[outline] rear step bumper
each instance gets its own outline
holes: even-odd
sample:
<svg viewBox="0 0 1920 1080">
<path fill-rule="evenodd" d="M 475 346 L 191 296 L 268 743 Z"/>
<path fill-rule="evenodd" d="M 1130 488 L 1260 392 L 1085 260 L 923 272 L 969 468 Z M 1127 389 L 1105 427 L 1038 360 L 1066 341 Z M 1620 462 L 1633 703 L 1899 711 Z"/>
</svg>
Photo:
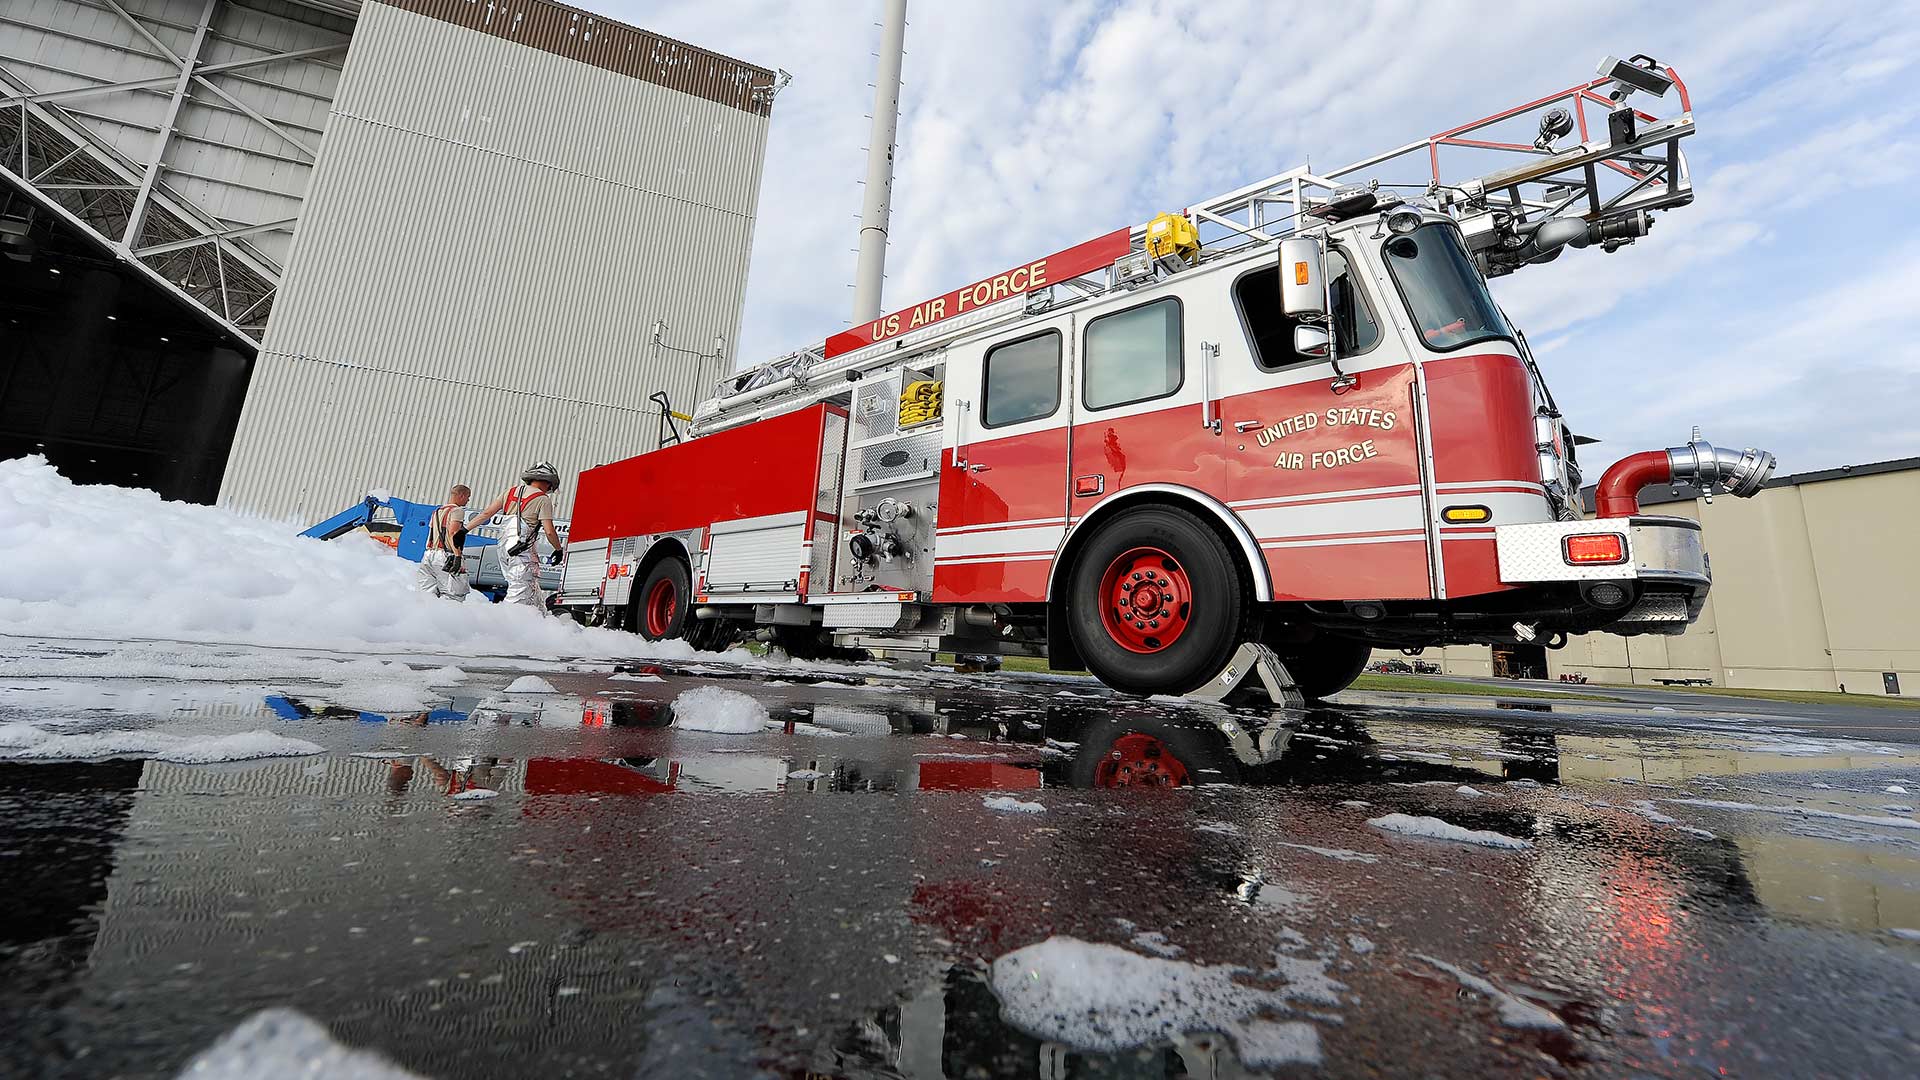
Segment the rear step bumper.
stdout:
<svg viewBox="0 0 1920 1080">
<path fill-rule="evenodd" d="M 1513 585 L 1569 583 L 1578 585 L 1589 602 L 1602 609 L 1609 606 L 1599 601 L 1618 594 L 1633 600 L 1618 620 L 1605 628 L 1610 632 L 1625 634 L 1680 634 L 1698 616 L 1713 579 L 1698 522 L 1678 517 L 1637 515 L 1630 517 L 1496 526 L 1496 548 L 1501 581 Z M 1617 561 L 1577 563 L 1569 556 L 1569 537 L 1604 537 L 1610 534 L 1620 539 L 1620 556 Z M 1605 583 L 1623 586 L 1625 594 L 1595 587 Z"/>
</svg>

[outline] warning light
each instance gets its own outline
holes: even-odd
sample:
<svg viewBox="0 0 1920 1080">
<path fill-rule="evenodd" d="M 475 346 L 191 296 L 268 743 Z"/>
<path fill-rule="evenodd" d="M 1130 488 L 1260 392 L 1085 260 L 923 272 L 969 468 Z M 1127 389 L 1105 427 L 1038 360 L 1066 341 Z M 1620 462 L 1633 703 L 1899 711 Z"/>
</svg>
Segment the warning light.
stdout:
<svg viewBox="0 0 1920 1080">
<path fill-rule="evenodd" d="M 1570 565 L 1602 565 L 1623 563 L 1626 559 L 1626 548 L 1624 535 L 1617 533 L 1570 535 L 1563 540 L 1563 553 L 1565 561 Z"/>
<path fill-rule="evenodd" d="M 1297 261 L 1295 265 L 1295 284 L 1301 286 L 1309 285 L 1311 281 L 1309 263 L 1305 261 Z"/>
<path fill-rule="evenodd" d="M 1491 520 L 1490 508 L 1479 505 L 1466 505 L 1464 506 L 1450 506 L 1443 509 L 1442 516 L 1444 521 L 1455 524 L 1474 523 L 1483 523 Z"/>
</svg>

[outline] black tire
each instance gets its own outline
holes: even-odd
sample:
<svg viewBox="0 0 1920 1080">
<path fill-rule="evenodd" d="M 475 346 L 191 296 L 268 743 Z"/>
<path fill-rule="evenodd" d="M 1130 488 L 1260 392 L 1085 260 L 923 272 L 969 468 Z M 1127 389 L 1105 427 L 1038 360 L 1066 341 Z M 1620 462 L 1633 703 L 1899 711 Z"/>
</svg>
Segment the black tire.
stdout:
<svg viewBox="0 0 1920 1080">
<path fill-rule="evenodd" d="M 1346 689 L 1364 671 L 1373 650 L 1367 643 L 1344 638 L 1323 635 L 1305 644 L 1294 643 L 1275 647 L 1304 697 L 1310 700 L 1319 700 Z"/>
<path fill-rule="evenodd" d="M 830 637 L 819 628 L 808 626 L 781 625 L 773 627 L 774 643 L 785 651 L 790 658 L 798 660 L 828 660 L 857 662 L 869 659 L 871 654 L 863 649 L 839 647 L 833 644 Z"/>
<path fill-rule="evenodd" d="M 685 636 L 692 604 L 689 567 L 681 559 L 669 556 L 662 558 L 653 565 L 630 599 L 629 627 L 649 641 L 678 639 Z"/>
<path fill-rule="evenodd" d="M 723 619 L 713 619 L 693 618 L 685 629 L 685 637 L 689 644 L 697 650 L 708 652 L 722 652 L 734 645 L 740 638 L 740 632 L 736 624 Z"/>
<path fill-rule="evenodd" d="M 1066 622 L 1086 669 L 1115 690 L 1139 694 L 1182 694 L 1203 684 L 1223 668 L 1244 638 L 1248 604 L 1237 565 L 1217 534 L 1199 518 L 1181 509 L 1155 506 L 1128 511 L 1103 525 L 1080 551 L 1069 578 Z M 1169 641 L 1156 621 L 1154 630 L 1118 617 L 1123 608 L 1116 603 L 1108 618 L 1107 576 L 1127 559 L 1133 573 L 1119 572 L 1116 581 L 1122 587 L 1141 572 L 1138 551 L 1158 551 L 1169 558 L 1160 567 L 1186 588 L 1140 594 L 1152 601 L 1169 628 L 1177 622 L 1179 629 Z M 1128 624 L 1147 636 L 1128 644 L 1120 639 Z"/>
</svg>

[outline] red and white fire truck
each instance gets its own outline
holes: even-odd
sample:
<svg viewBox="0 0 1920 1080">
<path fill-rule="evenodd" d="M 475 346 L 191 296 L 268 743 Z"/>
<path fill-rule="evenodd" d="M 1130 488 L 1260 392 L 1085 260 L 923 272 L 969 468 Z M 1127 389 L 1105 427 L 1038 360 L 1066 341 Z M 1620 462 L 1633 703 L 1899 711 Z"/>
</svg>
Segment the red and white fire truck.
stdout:
<svg viewBox="0 0 1920 1080">
<path fill-rule="evenodd" d="M 1346 687 L 1374 647 L 1563 640 L 1567 632 L 1680 633 L 1699 612 L 1711 579 L 1696 523 L 1638 513 L 1638 489 L 1664 481 L 1750 496 L 1772 472 L 1771 454 L 1720 450 L 1702 441 L 1627 457 L 1599 480 L 1597 518 L 1582 521 L 1577 444 L 1525 341 L 1490 295 L 1486 279 L 1560 259 L 1568 248 L 1616 248 L 1646 234 L 1653 213 L 1686 205 L 1694 197 L 1680 141 L 1695 130 L 1687 90 L 1672 68 L 1638 56 L 1568 89 L 1325 174 L 1299 168 L 1010 269 L 730 377 L 695 411 L 689 440 L 581 473 L 560 601 L 582 617 L 713 648 L 751 632 L 807 657 L 844 649 L 1041 655 L 1131 693 L 1184 693 L 1210 680 L 1246 641 L 1268 644 L 1310 698 Z M 1445 179 L 1442 157 L 1512 162 L 1465 182 Z M 1423 181 L 1400 192 L 1376 179 L 1412 161 Z M 1633 93 L 1679 101 L 1665 119 L 1627 103 Z"/>
</svg>

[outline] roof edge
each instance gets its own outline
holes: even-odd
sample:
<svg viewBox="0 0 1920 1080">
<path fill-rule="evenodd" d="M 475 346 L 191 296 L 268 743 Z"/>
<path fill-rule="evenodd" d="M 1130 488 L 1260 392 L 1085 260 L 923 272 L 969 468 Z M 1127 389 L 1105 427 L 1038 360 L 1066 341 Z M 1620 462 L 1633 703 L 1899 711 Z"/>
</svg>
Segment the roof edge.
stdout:
<svg viewBox="0 0 1920 1080">
<path fill-rule="evenodd" d="M 761 116 L 770 116 L 774 73 L 765 68 L 553 0 L 517 0 L 513 8 L 471 0 L 366 0 L 458 26 Z"/>
</svg>

